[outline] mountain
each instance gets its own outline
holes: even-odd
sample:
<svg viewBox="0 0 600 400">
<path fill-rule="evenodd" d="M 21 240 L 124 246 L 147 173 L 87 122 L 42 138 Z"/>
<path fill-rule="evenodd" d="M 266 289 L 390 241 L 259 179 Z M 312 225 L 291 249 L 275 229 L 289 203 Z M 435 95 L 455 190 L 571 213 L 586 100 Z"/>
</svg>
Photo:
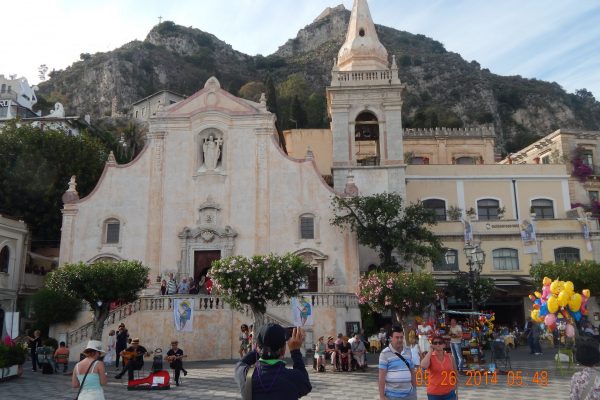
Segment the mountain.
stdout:
<svg viewBox="0 0 600 400">
<path fill-rule="evenodd" d="M 249 95 L 242 87 L 260 90 L 266 77 L 271 76 L 277 87 L 279 128 L 289 128 L 292 121 L 302 127 L 320 127 L 328 124 L 324 116 L 324 91 L 330 80 L 333 61 L 344 39 L 350 12 L 341 5 L 327 10 L 270 56 L 250 56 L 237 51 L 213 35 L 199 30 L 180 26 L 168 21 L 155 26 L 143 41 L 131 42 L 111 52 L 81 55 L 81 59 L 64 70 L 52 72 L 49 80 L 40 84 L 40 94 L 48 104 L 59 101 L 66 105 L 68 111 L 81 114 L 88 113 L 98 117 L 110 114 L 113 100 L 120 112 L 127 112 L 130 104 L 163 88 L 189 95 L 200 89 L 209 76 L 216 75 L 224 88 L 235 94 Z M 446 51 L 441 43 L 427 37 L 377 25 L 378 36 L 391 55 L 396 55 L 401 80 L 405 85 L 403 115 L 405 127 L 455 127 L 494 124 L 498 137 L 499 148 L 504 151 L 513 151 L 558 128 L 600 130 L 600 105 L 588 91 L 582 89 L 570 95 L 557 84 L 514 76 L 500 76 L 480 67 L 476 61 L 467 62 L 459 54 Z"/>
</svg>

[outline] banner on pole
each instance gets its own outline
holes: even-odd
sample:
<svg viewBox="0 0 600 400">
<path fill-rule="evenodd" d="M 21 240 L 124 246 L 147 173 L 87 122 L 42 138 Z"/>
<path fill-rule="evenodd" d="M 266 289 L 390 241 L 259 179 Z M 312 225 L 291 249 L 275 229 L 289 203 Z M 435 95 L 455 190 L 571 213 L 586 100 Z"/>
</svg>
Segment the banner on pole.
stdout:
<svg viewBox="0 0 600 400">
<path fill-rule="evenodd" d="M 182 332 L 193 332 L 194 299 L 174 299 L 173 303 L 174 323 L 177 331 Z"/>
<path fill-rule="evenodd" d="M 465 243 L 470 243 L 472 240 L 473 242 L 473 234 L 472 227 L 470 221 L 463 219 L 464 229 L 464 239 Z"/>
<path fill-rule="evenodd" d="M 536 234 L 534 222 L 524 219 L 519 224 L 520 231 L 520 235 L 523 243 L 524 249 L 524 254 L 538 254 L 538 247 L 536 238 Z"/>
<path fill-rule="evenodd" d="M 14 340 L 19 334 L 19 312 L 6 312 L 4 316 L 5 328 L 6 331 L 11 340 Z"/>
<path fill-rule="evenodd" d="M 314 324 L 313 311 L 311 302 L 305 296 L 301 296 L 297 298 L 295 297 L 291 299 L 291 303 L 293 319 L 294 325 L 298 327 L 311 326 Z"/>
</svg>

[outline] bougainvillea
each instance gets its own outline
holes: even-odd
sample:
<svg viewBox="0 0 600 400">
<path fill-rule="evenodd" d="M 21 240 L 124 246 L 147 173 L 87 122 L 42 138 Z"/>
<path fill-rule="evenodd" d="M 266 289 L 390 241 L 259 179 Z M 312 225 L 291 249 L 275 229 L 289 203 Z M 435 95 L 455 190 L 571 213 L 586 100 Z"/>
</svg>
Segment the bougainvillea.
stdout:
<svg viewBox="0 0 600 400">
<path fill-rule="evenodd" d="M 593 174 L 593 170 L 592 166 L 588 165 L 584 161 L 585 148 L 578 146 L 574 151 L 572 159 L 572 175 L 578 178 L 582 182 L 586 182 L 589 177 Z"/>
<path fill-rule="evenodd" d="M 436 286 L 435 281 L 431 274 L 427 273 L 391 272 L 374 271 L 360 279 L 358 293 L 359 303 L 368 305 L 371 310 L 380 313 L 387 309 L 393 310 L 398 321 L 402 321 L 406 315 L 419 313 L 435 299 L 436 291 Z"/>
<path fill-rule="evenodd" d="M 271 254 L 267 255 L 258 255 L 248 258 L 241 256 L 233 256 L 213 262 L 209 274 L 213 282 L 213 294 L 221 296 L 233 309 L 242 310 L 244 305 L 249 305 L 255 315 L 255 330 L 262 326 L 263 318 L 268 302 L 280 304 L 290 297 L 296 296 L 302 283 L 306 281 L 312 269 L 301 257 L 290 254 L 281 256 Z"/>
</svg>

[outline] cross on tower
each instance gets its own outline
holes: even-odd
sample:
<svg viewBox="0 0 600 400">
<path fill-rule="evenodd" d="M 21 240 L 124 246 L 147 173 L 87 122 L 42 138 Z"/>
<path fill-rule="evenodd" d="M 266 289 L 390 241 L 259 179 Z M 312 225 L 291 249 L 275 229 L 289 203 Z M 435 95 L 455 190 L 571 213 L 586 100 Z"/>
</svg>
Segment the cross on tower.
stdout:
<svg viewBox="0 0 600 400">
<path fill-rule="evenodd" d="M 162 21 L 162 16 L 160 16 L 158 17 L 159 21 L 159 25 Z"/>
</svg>

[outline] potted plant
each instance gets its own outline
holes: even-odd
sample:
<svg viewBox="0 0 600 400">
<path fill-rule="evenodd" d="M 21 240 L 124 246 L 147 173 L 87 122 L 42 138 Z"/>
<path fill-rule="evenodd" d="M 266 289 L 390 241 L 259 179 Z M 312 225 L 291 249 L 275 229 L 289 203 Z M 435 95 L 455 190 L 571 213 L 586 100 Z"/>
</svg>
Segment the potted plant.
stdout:
<svg viewBox="0 0 600 400">
<path fill-rule="evenodd" d="M 450 221 L 458 221 L 461 219 L 462 213 L 463 210 L 460 207 L 456 206 L 450 206 L 447 210 L 447 214 Z"/>
<path fill-rule="evenodd" d="M 466 211 L 466 215 L 470 217 L 471 218 L 475 217 L 476 216 L 476 212 L 474 208 L 472 207 L 467 210 Z"/>
<path fill-rule="evenodd" d="M 497 211 L 498 213 L 498 218 L 501 219 L 504 217 L 505 209 L 505 208 L 503 205 L 502 207 L 498 207 Z"/>
<path fill-rule="evenodd" d="M 17 344 L 12 344 L 8 345 L 4 344 L 0 344 L 0 381 L 12 377 L 22 375 L 22 366 L 26 359 L 27 349 L 21 345 Z"/>
</svg>

